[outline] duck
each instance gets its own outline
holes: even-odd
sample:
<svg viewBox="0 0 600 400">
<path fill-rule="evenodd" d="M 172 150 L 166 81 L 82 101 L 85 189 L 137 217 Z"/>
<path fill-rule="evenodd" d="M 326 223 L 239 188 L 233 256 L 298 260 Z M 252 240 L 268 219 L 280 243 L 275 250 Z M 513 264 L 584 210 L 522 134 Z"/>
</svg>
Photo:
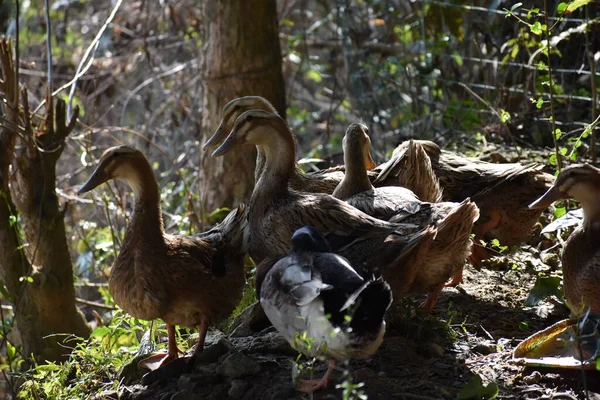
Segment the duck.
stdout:
<svg viewBox="0 0 600 400">
<path fill-rule="evenodd" d="M 109 290 L 115 301 L 126 313 L 143 320 L 162 319 L 166 324 L 168 336 L 168 350 L 166 354 L 157 353 L 139 362 L 139 366 L 153 370 L 163 366 L 178 357 L 175 326 L 199 327 L 199 339 L 192 357 L 202 352 L 207 329 L 225 319 L 233 311 L 241 297 L 245 282 L 244 258 L 248 245 L 247 219 L 248 209 L 243 203 L 231 211 L 223 221 L 208 231 L 194 236 L 165 233 L 158 184 L 148 160 L 139 150 L 125 145 L 108 148 L 102 155 L 98 165 L 87 182 L 78 190 L 79 195 L 88 192 L 105 182 L 115 179 L 124 180 L 133 190 L 135 199 L 131 218 L 126 230 L 121 249 L 111 269 L 108 282 Z"/>
<path fill-rule="evenodd" d="M 267 100 L 260 96 L 243 96 L 230 101 L 223 107 L 223 116 L 219 125 L 214 134 L 203 145 L 203 150 L 213 149 L 224 141 L 231 132 L 233 125 L 239 116 L 245 112 L 254 109 L 277 114 L 275 107 Z M 289 184 L 292 189 L 312 193 L 322 193 L 331 194 L 343 178 L 344 174 L 344 166 L 337 166 L 322 170 L 304 173 L 296 163 L 290 179 Z M 257 150 L 257 156 L 255 174 L 255 181 L 258 181 L 265 164 L 265 158 L 264 153 L 260 147 Z M 366 162 L 369 166 L 369 170 L 373 169 L 377 166 L 370 157 Z M 370 178 L 374 180 L 378 175 L 374 172 L 369 172 Z"/>
<path fill-rule="evenodd" d="M 406 289 L 410 292 L 428 292 L 428 299 L 420 306 L 424 309 L 432 309 L 436 302 L 447 281 L 452 278 L 448 285 L 456 285 L 462 281 L 462 271 L 465 263 L 471 252 L 472 242 L 470 237 L 473 226 L 479 215 L 478 207 L 469 198 L 460 203 L 447 202 L 433 203 L 420 201 L 414 192 L 406 188 L 393 186 L 375 188 L 367 177 L 364 153 L 370 152 L 370 140 L 367 127 L 360 123 L 353 123 L 347 129 L 343 140 L 344 158 L 346 173 L 343 180 L 334 192 L 333 196 L 374 217 L 385 220 L 413 224 L 423 228 L 433 224 L 437 229 L 437 233 L 425 257 L 419 260 L 419 265 L 411 268 L 416 273 L 408 281 L 411 285 Z M 390 285 L 394 288 L 394 282 L 389 280 Z"/>
<path fill-rule="evenodd" d="M 442 189 L 438 178 L 433 170 L 430 158 L 421 142 L 410 138 L 407 146 L 401 149 L 402 153 L 398 153 L 387 162 L 373 169 L 377 173 L 377 177 L 372 183 L 373 187 L 400 186 L 409 189 L 422 201 L 434 203 L 442 201 Z"/>
<path fill-rule="evenodd" d="M 310 357 L 324 357 L 330 359 L 327 371 L 321 379 L 299 381 L 296 390 L 303 392 L 311 392 L 328 387 L 337 361 L 368 358 L 375 353 L 382 343 L 385 332 L 385 314 L 392 302 L 392 292 L 388 284 L 380 277 L 363 278 L 344 257 L 332 253 L 327 241 L 315 227 L 305 226 L 296 230 L 293 234 L 289 253 L 274 263 L 267 258 L 256 269 L 268 271 L 260 288 L 260 304 L 274 327 L 289 343 L 292 347 Z"/>
<path fill-rule="evenodd" d="M 412 224 L 397 223 L 380 220 L 372 217 L 346 203 L 327 194 L 302 192 L 290 188 L 288 184 L 294 169 L 296 155 L 294 138 L 285 121 L 275 113 L 258 110 L 249 110 L 239 116 L 229 136 L 211 155 L 216 157 L 221 156 L 239 145 L 247 143 L 262 147 L 265 157 L 265 165 L 252 193 L 248 214 L 250 237 L 249 254 L 257 265 L 267 258 L 286 253 L 291 245 L 291 237 L 296 230 L 304 226 L 313 226 L 323 234 L 334 252 L 346 258 L 362 273 L 369 274 L 371 265 L 379 265 L 384 279 L 411 275 L 406 266 L 414 265 L 412 258 L 421 257 L 423 250 L 435 235 L 435 227 L 422 228 Z"/>
<path fill-rule="evenodd" d="M 560 171 L 552 187 L 538 199 L 529 205 L 530 209 L 543 210 L 556 201 L 567 199 L 573 199 L 580 203 L 584 214 L 583 223 L 573 231 L 565 242 L 562 254 L 563 282 L 565 297 L 572 313 L 578 317 L 589 311 L 597 317 L 600 312 L 600 209 L 598 202 L 600 195 L 600 169 L 588 164 L 575 164 L 566 167 Z"/>
<path fill-rule="evenodd" d="M 538 221 L 542 210 L 529 209 L 528 205 L 548 190 L 554 182 L 554 176 L 542 171 L 543 165 L 539 163 L 531 163 L 524 165 L 517 163 L 508 163 L 496 164 L 462 156 L 453 152 L 442 150 L 433 142 L 425 140 L 414 140 L 425 150 L 431 161 L 432 169 L 441 184 L 443 201 L 460 202 L 468 198 L 476 203 L 480 211 L 480 216 L 473 229 L 475 245 L 470 261 L 476 266 L 480 266 L 482 261 L 492 256 L 480 243 L 498 239 L 502 245 L 518 245 L 528 240 L 531 236 L 533 227 Z M 408 142 L 404 142 L 394 150 L 390 163 L 399 164 L 402 158 L 406 157 Z"/>
</svg>

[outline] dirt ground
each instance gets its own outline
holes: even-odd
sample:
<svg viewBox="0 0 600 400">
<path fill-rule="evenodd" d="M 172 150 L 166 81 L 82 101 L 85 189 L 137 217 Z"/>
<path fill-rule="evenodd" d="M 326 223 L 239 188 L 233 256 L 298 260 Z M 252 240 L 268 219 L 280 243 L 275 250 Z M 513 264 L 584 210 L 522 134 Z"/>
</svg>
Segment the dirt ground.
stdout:
<svg viewBox="0 0 600 400">
<path fill-rule="evenodd" d="M 581 371 L 527 368 L 512 360 L 512 351 L 518 343 L 531 334 L 569 316 L 567 308 L 553 297 L 535 307 L 524 307 L 523 303 L 540 272 L 548 274 L 557 269 L 541 263 L 535 249 L 524 247 L 515 253 L 488 260 L 480 271 L 466 267 L 463 285 L 444 290 L 437 305 L 431 313 L 413 315 L 414 306 L 423 298 L 418 296 L 394 306 L 388 314 L 388 328 L 383 345 L 371 359 L 340 364 L 334 376 L 336 383 L 347 381 L 365 384 L 359 389 L 371 399 L 432 399 L 491 398 L 483 396 L 460 394 L 464 387 L 478 374 L 484 386 L 492 382 L 498 385 L 498 399 L 584 399 L 586 385 L 589 399 L 600 399 L 600 374 L 593 372 L 586 373 L 585 384 Z M 275 332 L 269 329 L 247 337 L 223 339 L 212 348 L 224 347 L 213 355 L 209 352 L 205 360 L 178 371 L 176 365 L 164 374 L 145 378 L 144 385 L 123 386 L 117 393 L 105 393 L 101 398 L 156 399 L 320 399 L 342 399 L 344 392 L 333 384 L 329 389 L 309 395 L 295 392 L 291 377 L 295 357 L 293 352 Z M 241 358 L 233 364 L 243 370 L 232 373 L 225 372 L 223 365 L 232 354 Z M 326 362 L 316 361 L 314 375 L 319 378 L 326 370 Z M 211 341 L 217 341 L 214 332 Z M 556 257 L 546 258 L 556 261 Z"/>
</svg>

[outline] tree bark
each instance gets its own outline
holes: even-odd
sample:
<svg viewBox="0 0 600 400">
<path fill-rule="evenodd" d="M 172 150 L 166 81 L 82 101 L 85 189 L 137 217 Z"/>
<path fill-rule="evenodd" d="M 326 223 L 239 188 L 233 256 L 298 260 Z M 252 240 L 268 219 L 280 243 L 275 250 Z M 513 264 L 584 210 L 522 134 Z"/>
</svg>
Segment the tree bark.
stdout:
<svg viewBox="0 0 600 400">
<path fill-rule="evenodd" d="M 2 105 L 7 122 L 3 122 L 0 131 L 0 181 L 2 193 L 6 201 L 0 202 L 0 246 L 0 271 L 7 288 L 13 298 L 16 317 L 22 337 L 24 358 L 33 355 L 37 361 L 57 361 L 64 360 L 72 343 L 67 343 L 70 335 L 85 337 L 89 336 L 89 328 L 82 314 L 76 307 L 72 264 L 65 234 L 64 213 L 59 204 L 55 189 L 56 172 L 55 167 L 64 147 L 65 139 L 73 128 L 77 113 L 67 122 L 64 102 L 58 101 L 55 108 L 51 97 L 47 96 L 46 117 L 41 126 L 36 127 L 32 123 L 28 107 L 27 90 L 22 91 L 22 107 L 18 108 L 18 97 L 15 90 L 10 43 L 6 40 L 0 44 L 2 60 L 2 74 L 5 78 L 1 90 L 12 100 Z M 15 221 L 18 215 L 26 242 L 25 247 L 21 242 Z M 9 165 L 13 165 L 10 176 Z M 16 149 L 17 136 L 19 145 Z"/>
<path fill-rule="evenodd" d="M 222 109 L 227 102 L 236 97 L 248 95 L 258 95 L 266 98 L 273 103 L 281 116 L 285 118 L 285 91 L 283 78 L 278 26 L 275 0 L 256 2 L 241 0 L 217 0 L 201 2 L 204 24 L 202 56 L 203 106 L 202 121 L 202 131 L 204 141 L 212 135 L 220 122 Z M 209 211 L 225 206 L 231 207 L 241 202 L 248 200 L 254 186 L 254 169 L 256 154 L 254 147 L 247 146 L 231 152 L 222 157 L 212 159 L 208 152 L 202 154 L 200 165 L 200 177 L 204 189 L 201 195 L 204 210 Z"/>
</svg>

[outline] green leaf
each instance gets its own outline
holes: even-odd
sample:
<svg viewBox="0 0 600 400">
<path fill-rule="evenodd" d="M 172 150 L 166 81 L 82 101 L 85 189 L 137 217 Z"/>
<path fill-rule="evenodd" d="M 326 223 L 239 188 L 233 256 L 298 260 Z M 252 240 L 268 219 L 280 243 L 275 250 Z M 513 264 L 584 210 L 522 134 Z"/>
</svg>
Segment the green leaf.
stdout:
<svg viewBox="0 0 600 400">
<path fill-rule="evenodd" d="M 547 26 L 544 24 L 542 24 L 538 21 L 537 21 L 531 25 L 530 26 L 530 30 L 533 34 L 537 35 L 541 35 L 547 30 Z"/>
<path fill-rule="evenodd" d="M 571 2 L 570 2 L 564 12 L 564 14 L 568 14 L 576 10 L 581 7 L 593 2 L 593 0 L 575 0 Z"/>
<path fill-rule="evenodd" d="M 14 360 L 16 353 L 16 349 L 13 344 L 7 341 L 6 344 L 6 349 L 7 359 L 10 360 Z"/>
<path fill-rule="evenodd" d="M 524 4 L 522 3 L 518 3 L 514 4 L 511 8 L 510 11 L 513 12 L 519 8 Z"/>
<path fill-rule="evenodd" d="M 529 326 L 527 322 L 523 321 L 519 322 L 519 330 L 525 332 L 529 330 Z"/>
<path fill-rule="evenodd" d="M 542 107 L 544 102 L 542 97 L 539 97 L 536 103 L 536 107 L 539 109 L 543 108 Z"/>
<path fill-rule="evenodd" d="M 102 337 L 111 332 L 111 330 L 109 327 L 103 326 L 99 326 L 101 327 L 98 327 L 92 332 L 90 336 L 93 337 Z"/>
<path fill-rule="evenodd" d="M 566 214 L 566 207 L 555 207 L 555 210 L 554 215 L 555 219 L 557 219 L 561 217 Z"/>
<path fill-rule="evenodd" d="M 562 134 L 562 132 L 560 128 L 556 128 L 555 133 L 555 137 L 558 141 L 561 138 Z"/>
<path fill-rule="evenodd" d="M 558 4 L 557 8 L 557 12 L 560 14 L 564 13 L 565 12 L 567 8 L 567 4 L 563 2 L 562 2 Z"/>
<path fill-rule="evenodd" d="M 500 109 L 500 118 L 502 122 L 503 123 L 505 124 L 511 121 L 511 117 L 510 113 L 503 109 Z"/>
<path fill-rule="evenodd" d="M 498 394 L 498 385 L 494 382 L 489 383 L 487 386 L 484 386 L 482 380 L 481 376 L 475 374 L 461 390 L 459 394 L 459 400 L 494 399 Z"/>
<path fill-rule="evenodd" d="M 541 301 L 550 296 L 554 295 L 560 298 L 562 297 L 562 292 L 559 288 L 560 284 L 560 277 L 539 277 L 533 287 L 530 291 L 527 298 L 524 303 L 526 307 L 527 306 L 532 307 L 536 305 Z"/>
<path fill-rule="evenodd" d="M 322 77 L 320 72 L 316 70 L 312 69 L 314 70 L 309 70 L 306 74 L 306 78 L 309 79 L 313 80 L 314 82 L 319 83 L 322 81 Z"/>
</svg>

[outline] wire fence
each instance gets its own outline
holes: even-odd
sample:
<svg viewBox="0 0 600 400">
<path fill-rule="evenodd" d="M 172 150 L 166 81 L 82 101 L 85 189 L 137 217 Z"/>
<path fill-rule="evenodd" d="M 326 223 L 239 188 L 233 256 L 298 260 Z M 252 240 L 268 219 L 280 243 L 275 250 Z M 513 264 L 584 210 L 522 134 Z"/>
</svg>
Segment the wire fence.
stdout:
<svg viewBox="0 0 600 400">
<path fill-rule="evenodd" d="M 309 27 L 302 35 L 313 51 L 305 56 L 332 60 L 323 72 L 330 88 L 338 88 L 339 93 L 326 95 L 332 103 L 339 97 L 350 101 L 349 112 L 375 127 L 375 145 L 381 153 L 407 137 L 433 138 L 446 143 L 461 137 L 474 137 L 478 131 L 493 136 L 517 138 L 522 145 L 548 145 L 552 144 L 548 66 L 549 61 L 545 51 L 547 36 L 534 33 L 536 23 L 548 23 L 551 28 L 550 42 L 553 84 L 554 123 L 565 135 L 563 141 L 573 140 L 596 118 L 598 99 L 596 86 L 600 80 L 597 65 L 600 54 L 600 15 L 598 7 L 591 5 L 562 16 L 556 12 L 557 2 L 550 1 L 547 20 L 543 10 L 535 10 L 533 5 L 524 4 L 510 17 L 507 12 L 514 4 L 494 0 L 491 5 L 463 4 L 460 0 L 377 1 L 358 2 L 338 0 L 334 8 L 319 21 L 311 20 L 308 27 L 332 25 L 328 40 L 319 39 Z M 326 127 L 337 132 L 343 131 L 343 122 L 336 128 Z M 504 116 L 506 124 L 501 123 L 499 116 Z"/>
</svg>

